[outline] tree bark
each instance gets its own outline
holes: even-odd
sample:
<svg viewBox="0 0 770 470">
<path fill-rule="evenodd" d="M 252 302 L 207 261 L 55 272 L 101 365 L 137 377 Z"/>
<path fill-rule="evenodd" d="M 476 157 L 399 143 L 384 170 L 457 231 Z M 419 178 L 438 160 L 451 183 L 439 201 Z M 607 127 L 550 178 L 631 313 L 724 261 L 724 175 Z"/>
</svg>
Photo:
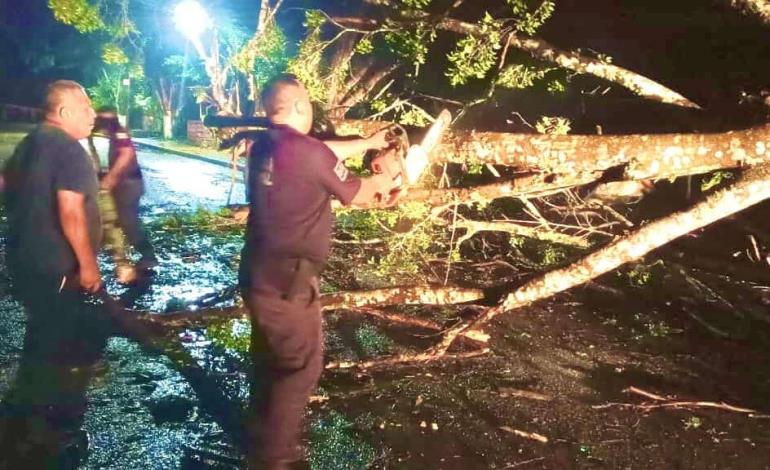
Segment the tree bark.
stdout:
<svg viewBox="0 0 770 470">
<path fill-rule="evenodd" d="M 770 26 L 770 3 L 766 0 L 720 0 L 725 4 L 745 15 L 756 18 L 766 26 Z"/>
<path fill-rule="evenodd" d="M 170 140 L 173 136 L 172 130 L 174 129 L 174 118 L 171 114 L 171 112 L 164 109 L 163 112 L 163 139 Z"/>
<path fill-rule="evenodd" d="M 439 206 L 457 203 L 470 204 L 476 202 L 487 202 L 498 198 L 523 196 L 534 197 L 543 196 L 567 188 L 585 185 L 597 180 L 602 174 L 598 173 L 583 173 L 570 175 L 564 174 L 541 174 L 523 177 L 503 182 L 466 188 L 432 189 L 412 188 L 399 199 L 399 203 L 412 202 L 425 202 L 432 206 Z"/>
<path fill-rule="evenodd" d="M 528 53 L 534 58 L 559 65 L 564 68 L 583 74 L 589 74 L 617 84 L 644 98 L 683 107 L 701 109 L 698 105 L 686 98 L 661 84 L 627 69 L 606 63 L 574 52 L 561 50 L 544 40 L 537 38 L 525 38 L 514 35 L 510 35 L 508 39 L 508 45 Z M 455 32 L 478 36 L 482 34 L 481 26 L 450 18 L 445 18 L 439 24 L 437 28 Z"/>
<path fill-rule="evenodd" d="M 445 305 L 470 302 L 484 298 L 484 290 L 453 287 L 444 287 L 427 285 L 417 286 L 399 287 L 362 291 L 350 291 L 322 295 L 321 300 L 324 311 L 345 308 L 353 309 L 370 306 L 399 305 Z M 247 314 L 247 310 L 241 306 L 221 308 L 206 308 L 195 311 L 185 311 L 162 314 L 143 314 L 138 316 L 138 321 L 160 328 L 177 327 L 188 327 L 204 325 L 216 320 L 242 317 Z"/>
<path fill-rule="evenodd" d="M 744 130 L 707 134 L 678 134 L 601 136 L 597 135 L 540 135 L 458 131 L 449 133 L 435 152 L 453 162 L 476 162 L 509 166 L 523 170 L 538 170 L 559 173 L 574 173 L 590 171 L 602 171 L 625 164 L 626 177 L 634 179 L 661 178 L 709 172 L 721 168 L 733 168 L 767 161 L 770 157 L 770 124 Z"/>
<path fill-rule="evenodd" d="M 322 296 L 322 304 L 324 309 L 354 308 L 376 305 L 444 305 L 462 303 L 478 300 L 484 297 L 483 291 L 479 289 L 468 289 L 453 287 L 428 286 L 398 287 L 366 291 L 341 292 Z"/>
<path fill-rule="evenodd" d="M 267 24 L 268 16 L 270 13 L 270 9 L 269 0 L 260 0 L 260 6 L 258 15 L 257 20 L 257 24 L 254 37 L 256 37 L 262 34 Z"/>
<path fill-rule="evenodd" d="M 770 160 L 770 123 L 758 127 L 722 133 L 694 134 L 577 135 L 546 135 L 467 131 L 449 131 L 432 155 L 441 155 L 441 161 L 460 163 L 476 163 L 509 166 L 521 171 L 540 171 L 549 173 L 573 175 L 605 171 L 623 165 L 626 179 L 663 178 L 704 173 L 718 169 L 743 167 Z M 335 122 L 339 133 L 368 135 L 389 125 L 385 122 L 346 120 Z"/>
<path fill-rule="evenodd" d="M 549 272 L 528 282 L 508 295 L 501 304 L 488 310 L 475 319 L 451 329 L 433 352 L 440 354 L 445 353 L 457 337 L 470 330 L 476 330 L 499 314 L 523 307 L 589 281 L 622 265 L 637 259 L 657 248 L 687 233 L 707 225 L 770 198 L 770 167 L 765 165 L 747 171 L 745 177 L 732 186 L 714 194 L 687 210 L 676 213 L 644 226 L 631 234 L 602 248 L 578 261 L 566 267 Z"/>
</svg>

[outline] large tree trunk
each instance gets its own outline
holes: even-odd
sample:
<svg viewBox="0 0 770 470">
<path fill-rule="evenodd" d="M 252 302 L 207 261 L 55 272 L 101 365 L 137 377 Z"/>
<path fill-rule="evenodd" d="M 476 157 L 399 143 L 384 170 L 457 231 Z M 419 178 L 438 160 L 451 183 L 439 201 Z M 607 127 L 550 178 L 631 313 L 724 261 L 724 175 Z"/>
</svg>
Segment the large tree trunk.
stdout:
<svg viewBox="0 0 770 470">
<path fill-rule="evenodd" d="M 624 165 L 626 178 L 633 179 L 662 178 L 703 173 L 724 168 L 732 168 L 761 163 L 770 159 L 770 124 L 747 129 L 722 133 L 694 134 L 577 135 L 550 135 L 465 131 L 449 131 L 433 154 L 445 161 L 457 163 L 477 163 L 509 166 L 519 170 L 571 175 L 598 172 Z M 339 132 L 345 134 L 369 135 L 389 124 L 384 122 L 347 120 L 336 122 Z"/>
<path fill-rule="evenodd" d="M 476 330 L 499 314 L 529 305 L 534 302 L 587 282 L 624 264 L 640 258 L 651 251 L 687 233 L 707 225 L 770 198 L 770 167 L 765 165 L 748 171 L 741 181 L 726 189 L 716 193 L 687 210 L 679 212 L 644 226 L 631 234 L 602 248 L 569 266 L 549 272 L 530 281 L 507 296 L 502 303 L 490 309 L 475 319 L 450 329 L 434 352 L 441 354 L 446 352 L 457 337 L 467 332 Z"/>
<path fill-rule="evenodd" d="M 759 163 L 770 158 L 770 124 L 745 130 L 707 134 L 673 134 L 608 136 L 590 135 L 537 135 L 469 132 L 454 132 L 449 134 L 435 153 L 455 162 L 475 161 L 510 166 L 525 170 L 539 170 L 557 173 L 574 173 L 590 171 L 602 171 L 625 164 L 626 177 L 635 179 L 656 178 L 702 173 L 722 168 L 731 168 Z"/>
</svg>

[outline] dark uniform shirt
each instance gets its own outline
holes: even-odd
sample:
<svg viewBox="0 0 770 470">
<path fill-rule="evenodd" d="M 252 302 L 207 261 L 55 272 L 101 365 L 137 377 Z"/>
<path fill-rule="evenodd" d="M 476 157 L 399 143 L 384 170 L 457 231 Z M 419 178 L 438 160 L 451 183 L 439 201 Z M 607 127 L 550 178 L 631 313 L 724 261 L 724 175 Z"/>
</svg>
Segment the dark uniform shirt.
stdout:
<svg viewBox="0 0 770 470">
<path fill-rule="evenodd" d="M 109 169 L 112 169 L 117 159 L 118 152 L 120 149 L 127 148 L 135 153 L 135 148 L 128 130 L 124 127 L 120 125 L 110 137 L 110 144 L 108 160 Z M 123 178 L 142 178 L 141 169 L 135 157 L 123 174 Z"/>
<path fill-rule="evenodd" d="M 345 205 L 350 204 L 361 185 L 361 180 L 350 174 L 345 166 L 323 142 L 298 132 L 287 126 L 275 125 L 257 140 L 252 148 L 249 164 L 250 211 L 246 236 L 247 266 L 250 272 L 255 267 L 273 260 L 292 258 L 304 258 L 320 265 L 325 264 L 329 252 L 334 221 L 331 206 L 331 198 L 335 197 Z"/>
<path fill-rule="evenodd" d="M 58 276 L 74 273 L 78 268 L 76 257 L 63 232 L 59 216 L 57 190 L 67 190 L 85 194 L 85 208 L 89 234 L 94 252 L 98 251 L 101 240 L 101 227 L 97 204 L 98 182 L 90 157 L 82 146 L 59 128 L 43 124 L 22 140 L 4 167 L 5 197 L 9 226 L 7 243 L 9 267 L 24 273 Z"/>
</svg>

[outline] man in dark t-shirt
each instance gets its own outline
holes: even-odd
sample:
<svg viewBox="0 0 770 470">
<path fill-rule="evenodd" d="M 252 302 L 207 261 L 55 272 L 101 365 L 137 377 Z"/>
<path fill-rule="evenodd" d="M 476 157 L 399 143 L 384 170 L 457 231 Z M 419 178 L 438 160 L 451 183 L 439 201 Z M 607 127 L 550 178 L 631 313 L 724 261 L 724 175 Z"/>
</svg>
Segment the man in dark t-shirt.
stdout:
<svg viewBox="0 0 770 470">
<path fill-rule="evenodd" d="M 5 166 L 6 194 L 6 206 L 8 210 L 9 231 L 7 243 L 10 267 L 14 271 L 58 277 L 77 275 L 79 266 L 77 257 L 64 232 L 61 221 L 57 214 L 59 208 L 58 191 L 70 191 L 82 195 L 85 227 L 87 231 L 90 251 L 98 252 L 101 236 L 101 230 L 97 201 L 98 183 L 89 158 L 80 144 L 59 127 L 44 123 L 22 140 Z"/>
<path fill-rule="evenodd" d="M 97 204 L 98 181 L 90 158 L 78 141 L 90 134 L 95 115 L 85 91 L 75 82 L 59 81 L 48 87 L 45 122 L 24 138 L 4 167 L 4 193 L 8 219 L 7 262 L 15 295 L 24 303 L 27 314 L 27 326 L 21 363 L 13 386 L 6 396 L 0 414 L 0 468 L 76 468 L 84 450 L 83 433 L 80 429 L 85 408 L 85 390 L 93 365 L 100 355 L 109 333 L 109 326 L 103 313 L 86 301 L 84 291 L 96 292 L 103 287 L 95 256 L 100 243 L 101 228 Z"/>
<path fill-rule="evenodd" d="M 308 399 L 316 385 L 322 369 L 322 337 L 318 277 L 328 257 L 333 225 L 331 199 L 336 198 L 343 204 L 369 204 L 377 195 L 388 194 L 396 185 L 386 174 L 360 179 L 349 173 L 343 162 L 345 157 L 369 149 L 379 149 L 388 146 L 383 131 L 367 139 L 339 142 L 322 142 L 307 135 L 311 127 L 313 113 L 307 90 L 292 76 L 280 76 L 265 87 L 261 100 L 272 126 L 252 147 L 249 163 L 250 212 L 242 255 L 240 283 L 252 320 L 252 358 L 256 367 L 266 363 L 268 387 L 263 397 L 255 384 L 265 377 L 256 370 L 252 392 L 252 405 L 259 415 L 251 464 L 257 468 L 284 469 L 303 458 L 300 446 L 301 422 Z M 269 351 L 266 359 L 259 354 L 265 343 Z"/>
</svg>

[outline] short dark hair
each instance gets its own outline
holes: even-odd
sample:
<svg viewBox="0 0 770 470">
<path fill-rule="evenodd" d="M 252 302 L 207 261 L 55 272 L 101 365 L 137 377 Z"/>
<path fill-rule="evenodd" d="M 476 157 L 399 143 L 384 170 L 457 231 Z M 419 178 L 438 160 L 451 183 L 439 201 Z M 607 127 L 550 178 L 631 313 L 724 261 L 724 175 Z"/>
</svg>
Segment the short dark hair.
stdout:
<svg viewBox="0 0 770 470">
<path fill-rule="evenodd" d="M 268 116 L 276 112 L 275 105 L 275 99 L 279 92 L 281 90 L 286 87 L 301 87 L 302 85 L 298 78 L 293 74 L 284 73 L 276 76 L 267 81 L 263 88 L 260 96 L 262 105 Z"/>
</svg>

